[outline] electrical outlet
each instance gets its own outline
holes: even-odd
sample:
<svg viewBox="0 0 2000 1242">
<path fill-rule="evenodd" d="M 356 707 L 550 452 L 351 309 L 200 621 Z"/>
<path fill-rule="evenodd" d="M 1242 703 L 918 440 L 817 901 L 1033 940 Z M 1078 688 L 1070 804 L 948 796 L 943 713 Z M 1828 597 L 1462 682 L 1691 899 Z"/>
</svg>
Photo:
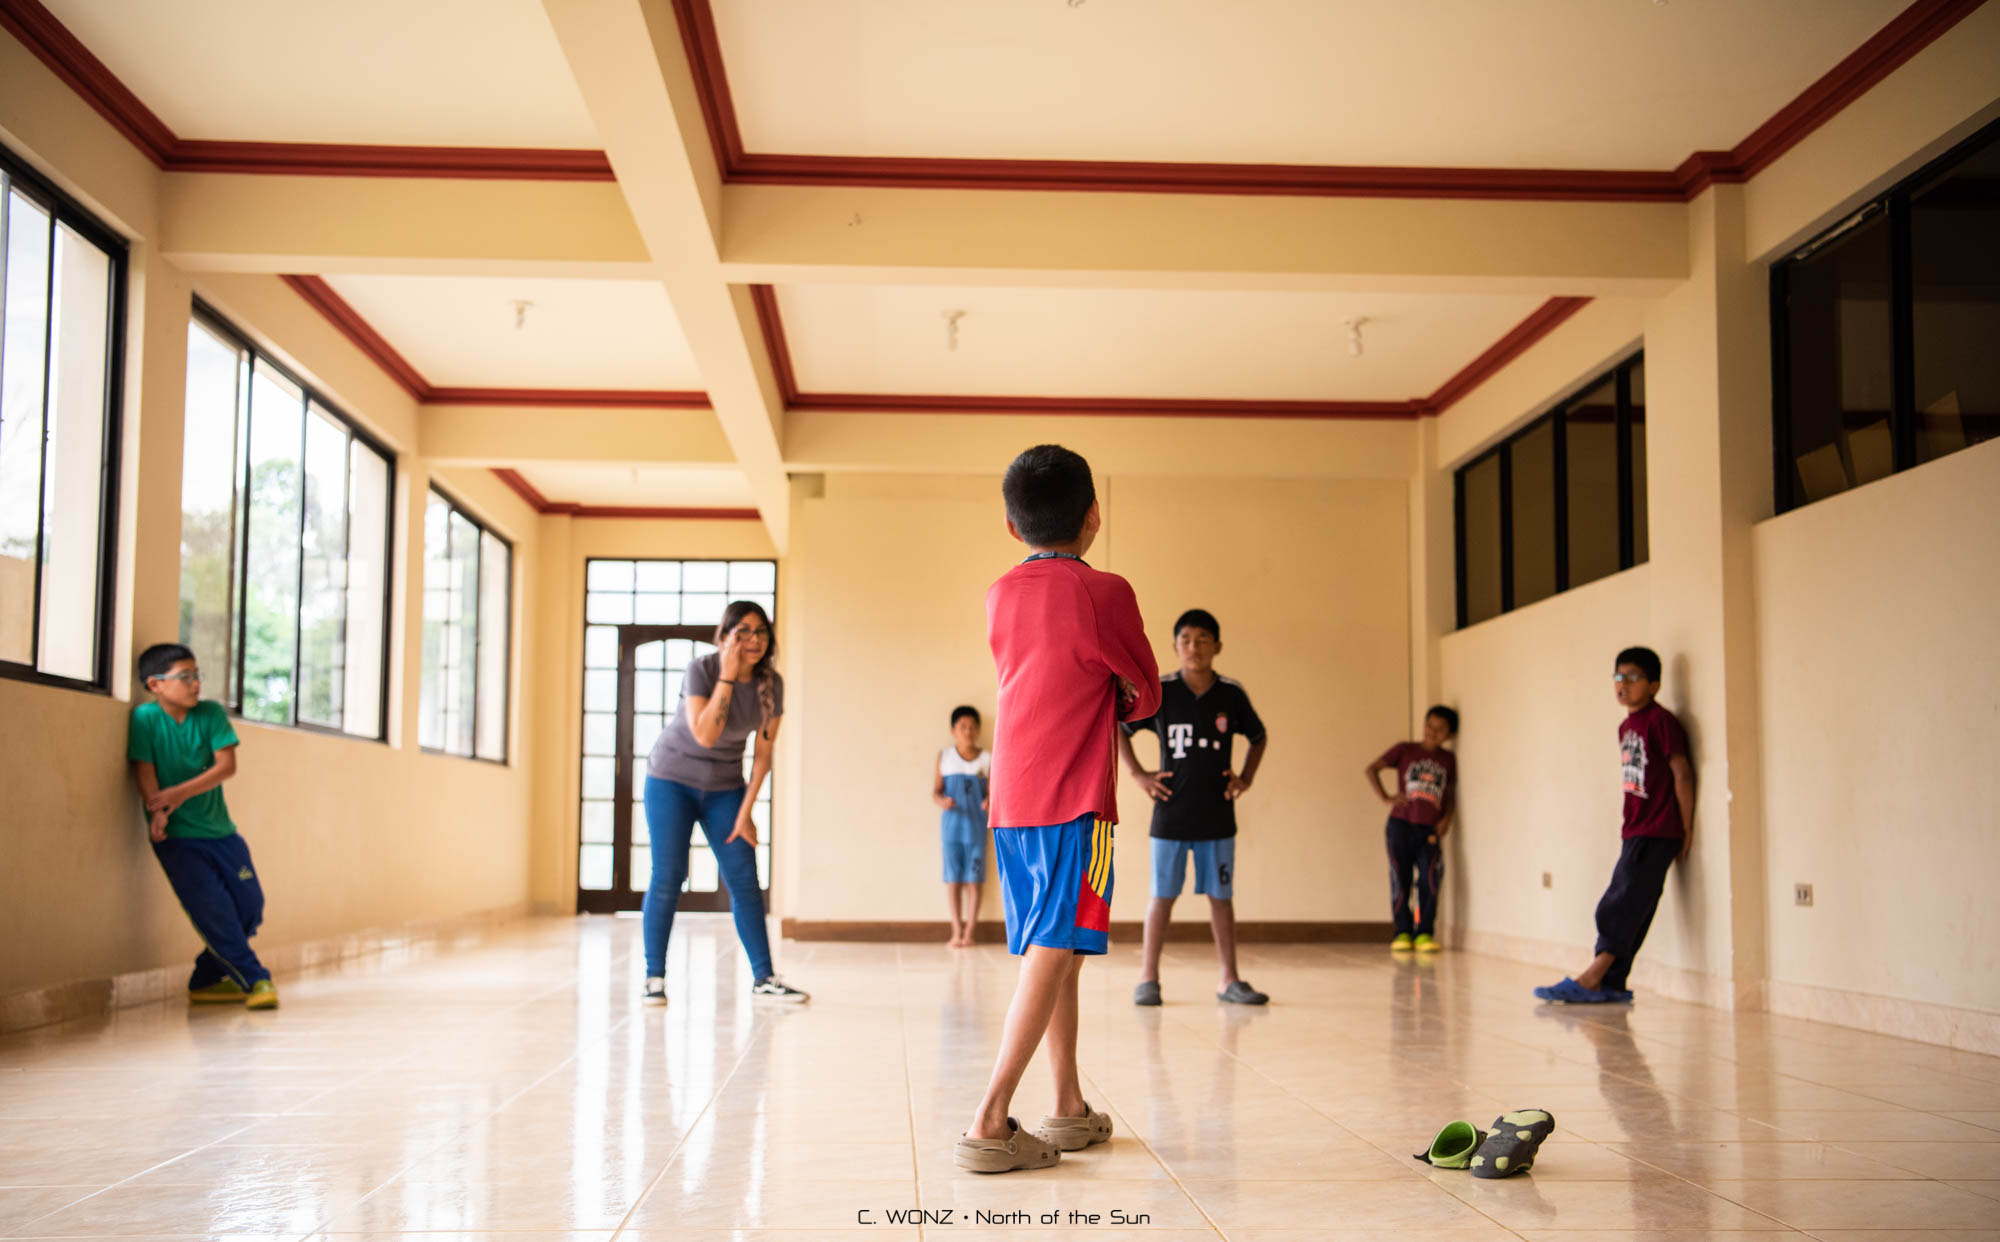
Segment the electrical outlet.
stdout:
<svg viewBox="0 0 2000 1242">
<path fill-rule="evenodd" d="M 1548 871 L 1544 871 L 1541 875 L 1541 884 L 1544 889 L 1552 889 L 1553 883 L 1553 878 L 1552 873 Z"/>
<path fill-rule="evenodd" d="M 1813 887 L 1810 883 L 1799 883 L 1794 885 L 1795 902 L 1796 906 L 1809 907 L 1814 904 Z"/>
</svg>

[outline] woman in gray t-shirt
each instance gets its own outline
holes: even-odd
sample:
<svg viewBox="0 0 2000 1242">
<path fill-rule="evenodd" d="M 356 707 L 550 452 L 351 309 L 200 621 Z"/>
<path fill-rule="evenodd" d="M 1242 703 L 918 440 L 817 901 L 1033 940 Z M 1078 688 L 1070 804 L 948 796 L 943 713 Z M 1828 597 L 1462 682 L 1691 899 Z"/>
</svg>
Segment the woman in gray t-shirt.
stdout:
<svg viewBox="0 0 2000 1242">
<path fill-rule="evenodd" d="M 664 962 L 681 888 L 687 877 L 693 827 L 701 825 L 729 895 L 737 933 L 750 959 L 754 996 L 793 1002 L 805 1001 L 808 994 L 786 985 L 775 976 L 755 858 L 756 830 L 751 814 L 757 794 L 770 771 L 775 740 L 783 714 L 783 680 L 773 666 L 777 645 L 767 613 L 755 602 L 737 601 L 727 606 L 715 637 L 718 650 L 695 660 L 684 673 L 681 703 L 650 752 L 643 794 L 652 850 L 652 877 L 642 908 L 646 974 L 643 996 L 648 1003 L 665 1004 Z M 745 745 L 755 737 L 752 771 L 746 786 L 742 768 Z"/>
</svg>

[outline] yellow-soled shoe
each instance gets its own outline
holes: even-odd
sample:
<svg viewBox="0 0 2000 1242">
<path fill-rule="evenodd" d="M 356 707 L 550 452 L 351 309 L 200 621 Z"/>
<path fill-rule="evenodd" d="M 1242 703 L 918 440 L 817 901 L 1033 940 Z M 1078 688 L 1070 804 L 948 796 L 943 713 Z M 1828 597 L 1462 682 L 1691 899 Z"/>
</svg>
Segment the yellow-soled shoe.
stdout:
<svg viewBox="0 0 2000 1242">
<path fill-rule="evenodd" d="M 1428 953 L 1441 951 L 1442 947 L 1430 934 L 1418 934 L 1414 940 L 1414 948 L 1417 952 Z"/>
<path fill-rule="evenodd" d="M 274 1009 L 278 1007 L 279 1000 L 277 991 L 270 979 L 260 979 L 253 984 L 245 1002 L 247 1009 Z"/>
<path fill-rule="evenodd" d="M 241 986 L 232 979 L 226 978 L 200 988 L 189 988 L 188 995 L 190 1003 L 199 1004 L 244 1003 L 247 994 Z"/>
</svg>

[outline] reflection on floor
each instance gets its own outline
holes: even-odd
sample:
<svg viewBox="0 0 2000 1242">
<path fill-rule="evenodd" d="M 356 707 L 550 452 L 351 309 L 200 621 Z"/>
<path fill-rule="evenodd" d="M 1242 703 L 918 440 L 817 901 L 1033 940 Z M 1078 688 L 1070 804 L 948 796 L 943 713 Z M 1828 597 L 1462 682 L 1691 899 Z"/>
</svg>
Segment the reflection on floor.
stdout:
<svg viewBox="0 0 2000 1242">
<path fill-rule="evenodd" d="M 1542 1009 L 1527 994 L 1545 972 L 1471 955 L 1400 961 L 1375 948 L 1247 947 L 1246 976 L 1276 998 L 1266 1011 L 1218 1006 L 1206 946 L 1171 947 L 1163 1010 L 1132 1007 L 1135 946 L 1085 968 L 1084 1059 L 1091 1102 L 1114 1113 L 1119 1136 L 1048 1171 L 982 1178 L 953 1171 L 949 1146 L 984 1083 L 1014 971 L 999 948 L 784 944 L 780 965 L 816 998 L 805 1008 L 757 1007 L 726 918 L 691 916 L 677 927 L 667 1009 L 639 1006 L 638 925 L 629 919 L 535 920 L 450 948 L 355 962 L 287 980 L 277 1013 L 161 1005 L 0 1040 L 0 1235 L 282 1237 L 503 1232 L 585 1238 L 938 1238 L 1241 1239 L 1770 1238 L 1801 1230 L 1821 1239 L 1967 1239 L 2000 1235 L 2000 1060 L 1791 1020 L 1729 1014 L 1645 997 L 1629 1011 Z M 1500 1182 L 1429 1169 L 1409 1159 L 1446 1120 L 1486 1123 L 1509 1107 L 1549 1108 L 1560 1127 L 1530 1175 Z M 1048 1103 L 1045 1072 L 1032 1067 L 1018 1109 L 1032 1125 Z"/>
</svg>

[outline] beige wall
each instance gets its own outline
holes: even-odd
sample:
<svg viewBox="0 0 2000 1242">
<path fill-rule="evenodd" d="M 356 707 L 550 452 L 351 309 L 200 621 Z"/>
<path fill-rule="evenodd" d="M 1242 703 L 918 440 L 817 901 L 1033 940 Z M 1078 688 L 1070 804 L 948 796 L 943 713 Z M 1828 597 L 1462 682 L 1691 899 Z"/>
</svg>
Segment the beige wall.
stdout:
<svg viewBox="0 0 2000 1242">
<path fill-rule="evenodd" d="M 1994 646 L 2000 591 L 2000 443 L 1990 443 L 1765 522 L 1755 531 L 1759 668 L 1768 832 L 1771 980 L 1811 987 L 1881 995 L 2000 1013 L 2000 909 L 1991 892 L 2000 864 L 2000 772 L 1991 749 L 2000 727 L 2000 652 Z M 1794 883 L 1814 884 L 1812 907 L 1793 904 Z"/>
<path fill-rule="evenodd" d="M 1397 480 L 1242 481 L 1121 475 L 1114 452 L 1099 483 L 1105 526 L 1090 560 L 1131 580 L 1162 667 L 1174 668 L 1168 629 L 1180 610 L 1201 605 L 1216 613 L 1226 635 L 1218 667 L 1247 686 L 1272 736 L 1265 768 L 1240 810 L 1237 913 L 1246 920 L 1382 920 L 1378 810 L 1359 780 L 1360 767 L 1408 730 L 1407 483 Z M 969 701 L 992 720 L 994 677 L 984 618 L 984 590 L 1022 554 L 1003 529 L 997 476 L 835 476 L 825 478 L 823 495 L 797 500 L 783 611 L 786 673 L 791 680 L 788 732 L 799 809 L 785 913 L 811 920 L 933 920 L 942 917 L 936 813 L 927 795 L 951 707 Z M 1114 919 L 1142 918 L 1147 896 L 1146 803 L 1121 779 L 1120 879 L 1114 895 Z M 1205 902 L 1187 901 L 1176 916 L 1205 920 Z M 999 895 L 988 888 L 987 917 L 999 917 Z"/>
</svg>

